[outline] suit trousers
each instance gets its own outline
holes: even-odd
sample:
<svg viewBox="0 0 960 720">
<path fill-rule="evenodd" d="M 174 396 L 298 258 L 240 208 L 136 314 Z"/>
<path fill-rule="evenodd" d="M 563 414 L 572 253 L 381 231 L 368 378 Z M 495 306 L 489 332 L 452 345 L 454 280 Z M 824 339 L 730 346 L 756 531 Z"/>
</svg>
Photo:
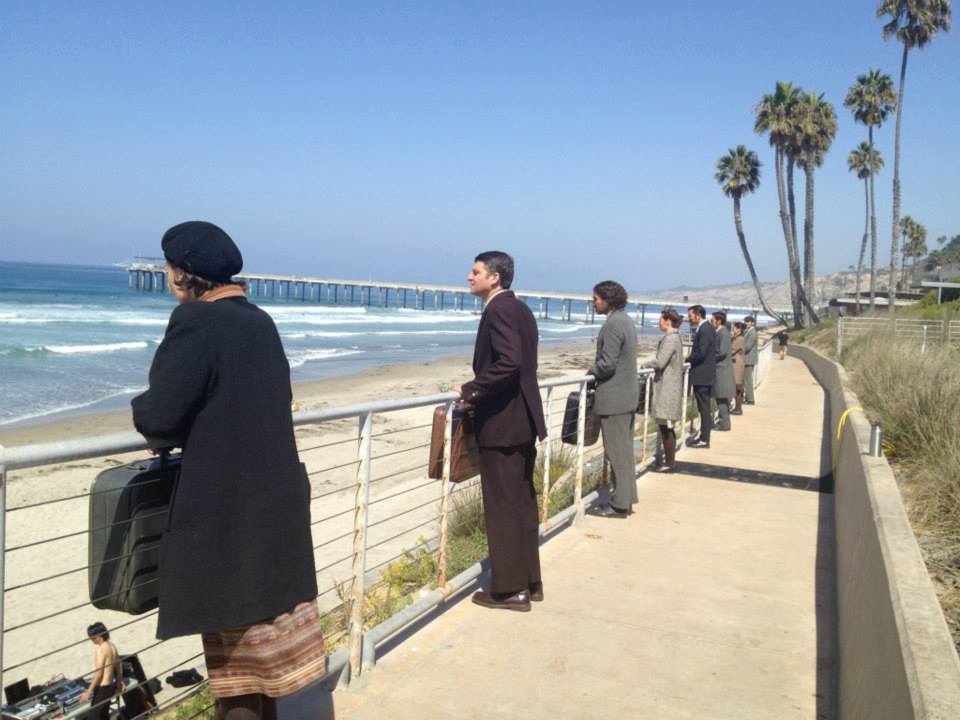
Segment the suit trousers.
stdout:
<svg viewBox="0 0 960 720">
<path fill-rule="evenodd" d="M 729 399 L 725 398 L 716 398 L 717 403 L 718 419 L 717 427 L 721 429 L 729 430 L 731 427 Z"/>
<path fill-rule="evenodd" d="M 754 365 L 745 365 L 744 370 L 744 400 L 748 403 L 754 403 Z"/>
<path fill-rule="evenodd" d="M 491 568 L 491 591 L 495 593 L 514 593 L 528 589 L 531 584 L 542 582 L 539 555 L 539 516 L 533 478 L 537 450 L 532 442 L 525 445 L 501 448 L 479 447 L 479 460 L 485 520 Z"/>
<path fill-rule="evenodd" d="M 712 389 L 713 385 L 693 385 L 693 391 L 697 405 L 700 418 L 700 440 L 709 443 L 711 431 L 713 426 L 711 401 Z"/>
<path fill-rule="evenodd" d="M 605 456 L 609 463 L 613 472 L 613 483 L 611 503 L 615 509 L 628 510 L 638 499 L 636 484 L 636 473 L 634 443 L 634 413 L 612 415 L 599 415 Z"/>
</svg>

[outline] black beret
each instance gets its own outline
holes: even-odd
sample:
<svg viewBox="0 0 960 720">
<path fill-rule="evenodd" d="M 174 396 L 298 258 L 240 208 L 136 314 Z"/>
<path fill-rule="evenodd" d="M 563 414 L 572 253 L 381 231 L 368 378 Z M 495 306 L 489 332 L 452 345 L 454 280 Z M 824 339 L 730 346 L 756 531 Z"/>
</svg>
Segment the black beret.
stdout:
<svg viewBox="0 0 960 720">
<path fill-rule="evenodd" d="M 243 263 L 242 256 L 236 245 L 227 233 L 214 224 L 203 221 L 189 221 L 177 225 L 167 230 L 162 239 L 161 244 L 165 259 L 172 265 L 200 277 L 217 282 L 229 282 L 233 276 L 241 271 Z"/>
</svg>

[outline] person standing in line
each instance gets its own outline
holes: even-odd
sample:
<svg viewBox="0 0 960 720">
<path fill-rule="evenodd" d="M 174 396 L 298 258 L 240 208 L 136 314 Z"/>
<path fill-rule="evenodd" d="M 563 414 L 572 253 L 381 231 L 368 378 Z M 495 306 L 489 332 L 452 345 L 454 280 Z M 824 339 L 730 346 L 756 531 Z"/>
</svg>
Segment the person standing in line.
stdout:
<svg viewBox="0 0 960 720">
<path fill-rule="evenodd" d="M 659 472 L 673 472 L 675 467 L 677 428 L 682 419 L 683 391 L 683 348 L 681 339 L 678 331 L 682 323 L 682 317 L 674 309 L 665 309 L 660 313 L 659 328 L 663 334 L 658 343 L 655 359 L 645 363 L 644 367 L 654 369 L 651 406 L 650 410 L 657 423 L 663 452 L 662 463 L 655 469 Z"/>
<path fill-rule="evenodd" d="M 731 361 L 731 337 L 729 329 L 726 323 L 726 313 L 722 311 L 712 313 L 712 324 L 716 332 L 715 339 L 716 371 L 713 395 L 717 402 L 718 420 L 715 430 L 720 431 L 727 431 L 731 430 L 730 411 L 730 400 L 735 396 L 736 390 Z"/>
<path fill-rule="evenodd" d="M 547 437 L 537 377 L 538 328 L 532 310 L 510 290 L 514 275 L 514 262 L 510 255 L 495 250 L 478 254 L 467 278 L 471 293 L 485 302 L 477 333 L 473 363 L 475 378 L 456 389 L 474 410 L 474 425 L 479 453 L 481 485 L 491 568 L 491 592 L 479 591 L 473 595 L 472 602 L 488 608 L 529 611 L 532 601 L 544 600 L 539 555 L 539 518 L 533 479 L 536 456 L 536 440 Z"/>
<path fill-rule="evenodd" d="M 779 331 L 776 336 L 779 344 L 779 350 L 780 360 L 783 360 L 787 351 L 788 341 L 789 336 L 787 330 L 784 328 Z"/>
<path fill-rule="evenodd" d="M 148 390 L 132 400 L 134 424 L 152 449 L 182 448 L 182 461 L 160 550 L 158 640 L 200 634 L 211 688 L 221 720 L 276 720 L 276 698 L 296 692 L 325 675 L 325 646 L 316 599 L 317 587 L 310 519 L 310 482 L 299 460 L 292 422 L 289 365 L 275 324 L 268 314 L 246 299 L 244 287 L 231 278 L 242 270 L 242 254 L 227 233 L 209 222 L 191 221 L 170 228 L 162 238 L 168 284 L 178 301 L 150 368 Z"/>
<path fill-rule="evenodd" d="M 702 305 L 693 305 L 688 308 L 688 320 L 695 329 L 691 352 L 687 360 L 691 364 L 690 381 L 700 417 L 700 429 L 698 437 L 689 439 L 687 445 L 692 448 L 705 449 L 710 448 L 710 438 L 712 427 L 712 414 L 711 399 L 716 373 L 715 329 L 706 319 L 706 311 Z"/>
<path fill-rule="evenodd" d="M 637 338 L 635 323 L 624 310 L 628 297 L 622 285 L 613 281 L 603 281 L 593 287 L 593 304 L 597 313 L 608 316 L 596 338 L 596 360 L 586 374 L 594 376 L 596 386 L 593 409 L 600 421 L 605 456 L 611 467 L 613 476 L 613 489 L 609 504 L 599 509 L 596 514 L 612 518 L 626 518 L 632 511 L 632 505 L 637 502 L 635 454 L 634 447 L 634 425 L 639 396 L 637 373 Z"/>
<path fill-rule="evenodd" d="M 122 666 L 117 648 L 110 640 L 109 632 L 103 622 L 96 622 L 87 627 L 87 635 L 96 647 L 94 665 L 95 671 L 88 687 L 81 697 L 81 701 L 90 701 L 92 713 L 87 716 L 93 720 L 110 720 L 110 700 L 118 693 L 122 693 L 124 689 Z"/>
<path fill-rule="evenodd" d="M 758 360 L 758 345 L 757 332 L 755 328 L 755 318 L 752 316 L 747 316 L 744 320 L 746 328 L 744 335 L 745 342 L 744 359 L 744 404 L 751 405 L 755 404 L 754 387 L 754 370 Z"/>
<path fill-rule="evenodd" d="M 735 388 L 736 392 L 735 399 L 735 408 L 731 411 L 731 415 L 742 415 L 742 406 L 744 386 L 744 360 L 745 340 L 743 336 L 745 326 L 743 322 L 738 322 L 733 325 L 733 337 L 731 343 L 731 361 L 734 377 Z"/>
</svg>

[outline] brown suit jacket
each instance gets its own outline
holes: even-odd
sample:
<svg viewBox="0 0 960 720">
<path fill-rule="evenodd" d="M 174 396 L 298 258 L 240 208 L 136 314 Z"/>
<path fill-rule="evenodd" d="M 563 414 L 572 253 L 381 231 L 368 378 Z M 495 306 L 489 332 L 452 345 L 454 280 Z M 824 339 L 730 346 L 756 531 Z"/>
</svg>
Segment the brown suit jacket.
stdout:
<svg viewBox="0 0 960 720">
<path fill-rule="evenodd" d="M 462 395 L 475 409 L 475 428 L 479 447 L 511 447 L 531 443 L 535 437 L 545 438 L 546 429 L 536 375 L 538 338 L 537 323 L 530 308 L 510 291 L 503 291 L 487 304 L 478 327 L 473 364 L 475 378 L 463 386 Z"/>
</svg>

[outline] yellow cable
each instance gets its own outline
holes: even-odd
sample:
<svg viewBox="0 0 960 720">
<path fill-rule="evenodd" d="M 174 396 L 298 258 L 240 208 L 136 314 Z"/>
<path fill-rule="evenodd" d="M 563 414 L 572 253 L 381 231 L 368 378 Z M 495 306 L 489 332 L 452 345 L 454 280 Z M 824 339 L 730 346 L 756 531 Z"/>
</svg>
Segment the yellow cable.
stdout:
<svg viewBox="0 0 960 720">
<path fill-rule="evenodd" d="M 836 473 L 836 468 L 842 434 L 849 413 L 854 412 L 864 412 L 862 407 L 858 406 L 853 406 L 844 411 L 838 424 L 837 435 L 833 448 L 832 457 L 832 471 Z"/>
</svg>

